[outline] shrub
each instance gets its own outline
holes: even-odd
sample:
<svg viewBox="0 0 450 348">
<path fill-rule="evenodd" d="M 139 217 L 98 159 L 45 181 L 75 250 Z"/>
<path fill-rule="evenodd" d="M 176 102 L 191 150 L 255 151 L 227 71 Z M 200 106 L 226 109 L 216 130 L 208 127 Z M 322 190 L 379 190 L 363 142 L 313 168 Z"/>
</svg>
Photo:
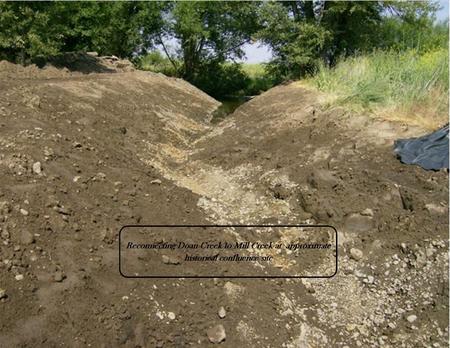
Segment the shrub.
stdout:
<svg viewBox="0 0 450 348">
<path fill-rule="evenodd" d="M 159 51 L 152 51 L 146 55 L 142 56 L 137 59 L 136 63 L 139 68 L 143 70 L 150 71 L 158 73 L 162 73 L 168 76 L 177 76 L 177 71 L 173 65 L 168 58 L 163 56 Z"/>
</svg>

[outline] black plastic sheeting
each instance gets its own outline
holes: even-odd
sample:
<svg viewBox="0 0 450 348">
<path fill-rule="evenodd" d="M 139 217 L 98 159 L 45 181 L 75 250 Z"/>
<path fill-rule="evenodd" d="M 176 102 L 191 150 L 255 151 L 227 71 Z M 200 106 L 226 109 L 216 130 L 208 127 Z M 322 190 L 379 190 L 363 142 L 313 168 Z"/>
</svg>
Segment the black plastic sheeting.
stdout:
<svg viewBox="0 0 450 348">
<path fill-rule="evenodd" d="M 402 162 L 408 164 L 416 164 L 427 170 L 438 170 L 449 167 L 449 124 L 436 131 L 427 135 L 421 137 L 408 139 L 401 139 L 394 142 L 394 151 L 401 161 Z"/>
</svg>

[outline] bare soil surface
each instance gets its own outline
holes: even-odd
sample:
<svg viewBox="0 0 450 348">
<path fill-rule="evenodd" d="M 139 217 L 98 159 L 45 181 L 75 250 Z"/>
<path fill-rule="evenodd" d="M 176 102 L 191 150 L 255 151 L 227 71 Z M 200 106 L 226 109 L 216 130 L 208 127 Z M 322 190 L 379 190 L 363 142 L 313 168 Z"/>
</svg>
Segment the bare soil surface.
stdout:
<svg viewBox="0 0 450 348">
<path fill-rule="evenodd" d="M 20 67 L 0 61 L 0 305 L 0 347 L 209 347 L 214 339 L 226 337 L 219 345 L 226 347 L 445 347 L 448 340 L 448 171 L 433 172 L 402 164 L 392 154 L 393 139 L 423 134 L 424 130 L 346 113 L 343 109 L 322 110 L 321 96 L 292 84 L 274 88 L 246 103 L 218 125 L 209 122 L 219 103 L 184 81 L 150 73 L 109 68 L 103 73 L 82 74 L 54 68 Z M 320 223 L 334 225 L 339 231 L 339 273 L 329 280 L 249 279 L 124 279 L 118 272 L 118 230 L 125 224 L 220 224 Z"/>
</svg>

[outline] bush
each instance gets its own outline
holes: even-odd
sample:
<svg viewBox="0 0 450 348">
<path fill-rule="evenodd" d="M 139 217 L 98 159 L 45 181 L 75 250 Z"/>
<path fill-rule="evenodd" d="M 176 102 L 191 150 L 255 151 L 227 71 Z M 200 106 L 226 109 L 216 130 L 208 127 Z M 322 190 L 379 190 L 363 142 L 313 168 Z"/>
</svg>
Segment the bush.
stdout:
<svg viewBox="0 0 450 348">
<path fill-rule="evenodd" d="M 168 58 L 163 56 L 159 51 L 153 51 L 148 54 L 144 56 L 139 57 L 136 62 L 138 68 L 143 70 L 150 71 L 158 73 L 162 73 L 168 76 L 177 76 L 177 71 L 173 65 Z"/>
<path fill-rule="evenodd" d="M 220 64 L 212 62 L 213 63 L 204 64 L 199 73 L 190 82 L 208 94 L 218 99 L 222 99 L 245 94 L 245 88 L 250 84 L 250 79 L 242 69 L 241 64 Z"/>
<path fill-rule="evenodd" d="M 225 63 L 221 64 L 209 64 L 204 66 L 201 74 L 197 75 L 195 79 L 190 82 L 212 96 L 218 99 L 238 98 L 240 97 L 257 95 L 274 86 L 274 79 L 267 73 L 264 65 L 260 64 L 248 64 Z"/>
</svg>

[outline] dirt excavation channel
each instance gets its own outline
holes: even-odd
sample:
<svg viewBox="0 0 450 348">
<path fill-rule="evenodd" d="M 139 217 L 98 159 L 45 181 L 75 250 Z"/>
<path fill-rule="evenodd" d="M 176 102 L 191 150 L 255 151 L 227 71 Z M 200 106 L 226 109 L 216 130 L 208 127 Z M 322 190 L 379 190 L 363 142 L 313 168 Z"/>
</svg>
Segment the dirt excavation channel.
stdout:
<svg viewBox="0 0 450 348">
<path fill-rule="evenodd" d="M 448 339 L 448 172 L 426 170 L 399 162 L 392 153 L 393 140 L 425 134 L 424 130 L 321 106 L 322 97 L 293 83 L 274 88 L 242 105 L 216 125 L 209 122 L 219 103 L 186 82 L 156 74 L 134 71 L 83 75 L 55 69 L 24 68 L 0 62 L 0 233 L 0 347 L 207 347 L 215 345 L 234 347 L 444 347 Z M 119 274 L 118 233 L 123 225 L 230 225 L 321 224 L 335 226 L 339 235 L 339 272 L 331 279 L 125 279 Z M 257 268 L 250 262 L 227 262 L 230 272 L 256 272 Z M 224 232 L 224 238 L 245 243 L 243 235 L 231 229 Z M 327 273 L 326 257 L 313 262 L 316 273 Z M 164 265 L 175 272 L 185 267 L 168 257 Z M 280 272 L 290 272 L 289 264 L 272 267 Z M 185 242 L 196 243 L 194 233 Z M 205 239 L 212 249 L 216 240 Z"/>
</svg>

